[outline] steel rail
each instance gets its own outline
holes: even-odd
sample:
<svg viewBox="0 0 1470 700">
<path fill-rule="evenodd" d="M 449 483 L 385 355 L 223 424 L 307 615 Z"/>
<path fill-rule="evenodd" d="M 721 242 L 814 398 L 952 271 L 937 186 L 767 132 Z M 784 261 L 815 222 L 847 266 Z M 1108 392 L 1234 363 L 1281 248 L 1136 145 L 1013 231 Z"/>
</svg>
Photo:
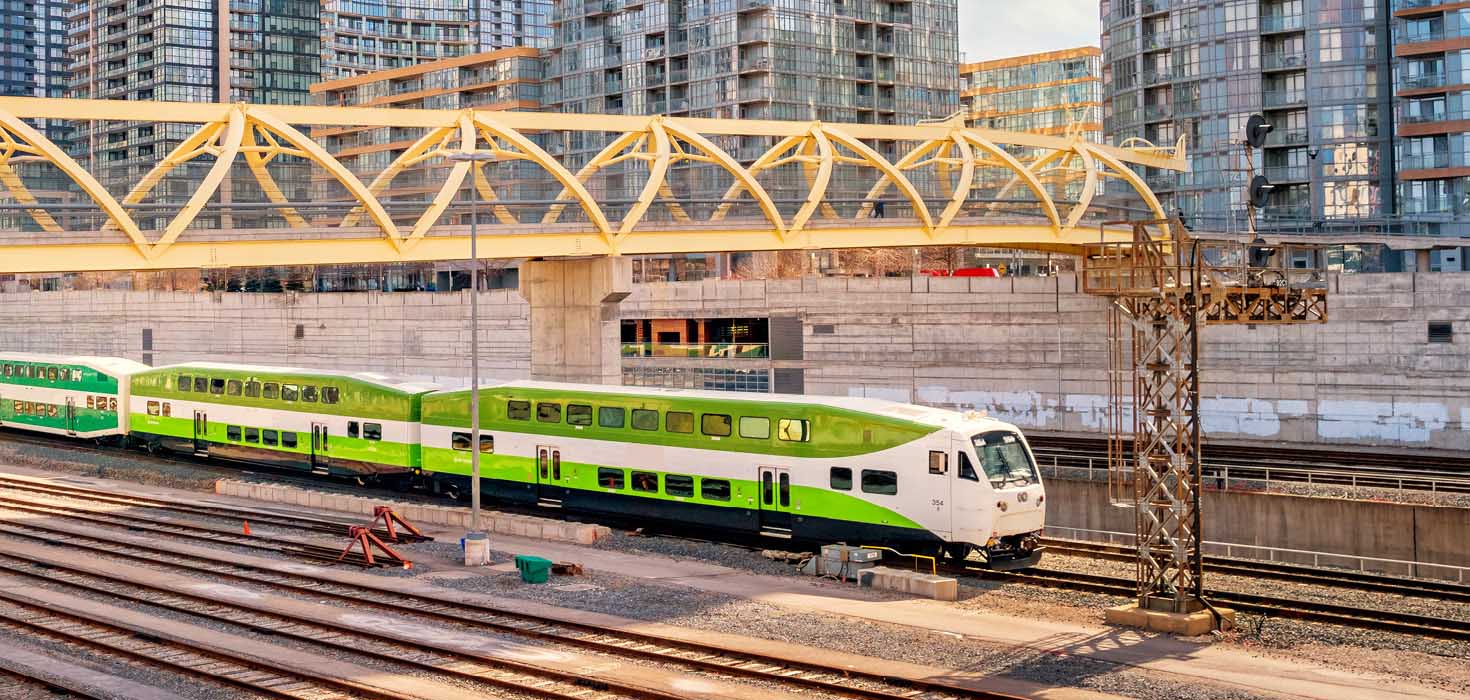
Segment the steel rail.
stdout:
<svg viewBox="0 0 1470 700">
<path fill-rule="evenodd" d="M 0 587 L 0 628 L 59 641 L 67 645 L 96 651 L 108 656 L 122 657 L 134 663 L 165 668 L 178 673 L 243 689 L 263 696 L 285 700 L 350 700 L 364 696 L 384 700 L 419 700 L 412 697 L 368 687 L 347 679 L 336 679 L 324 674 L 308 674 L 260 659 L 213 649 L 200 649 L 182 642 L 164 640 L 146 630 L 126 625 L 101 622 L 31 602 L 13 591 Z"/>
<path fill-rule="evenodd" d="M 1214 573 L 1280 580 L 1322 586 L 1363 590 L 1414 597 L 1424 597 L 1456 602 L 1470 602 L 1470 586 L 1448 582 L 1399 577 L 1351 570 L 1328 569 L 1278 562 L 1205 555 L 1203 559 L 1210 572 Z M 1042 542 L 1048 552 L 1115 561 L 1130 562 L 1136 561 L 1136 550 L 1128 546 L 1050 538 L 1043 538 Z"/>
<path fill-rule="evenodd" d="M 940 696 L 976 700 L 1014 700 L 1014 696 L 964 687 L 934 679 L 908 679 L 861 669 L 792 660 L 718 645 L 660 636 L 656 634 L 596 626 L 465 600 L 450 601 L 389 588 L 350 584 L 304 572 L 280 573 L 247 564 L 100 539 L 37 523 L 7 523 L 0 519 L 0 534 L 83 549 L 95 553 L 224 578 L 396 613 L 422 617 L 432 622 L 474 626 L 495 632 L 612 654 L 683 666 L 701 671 L 729 674 L 873 700 L 910 697 L 852 686 L 851 681 L 857 679 Z"/>
<path fill-rule="evenodd" d="M 1243 612 L 1365 629 L 1371 629 L 1461 641 L 1470 640 L 1470 622 L 1390 611 L 1368 609 L 1329 603 L 1208 589 L 1204 595 L 1211 602 Z M 1134 579 L 1093 574 L 1039 569 L 1006 572 L 963 567 L 955 569 L 955 573 L 983 578 L 1008 580 L 1035 585 L 1134 598 L 1138 594 Z"/>
</svg>

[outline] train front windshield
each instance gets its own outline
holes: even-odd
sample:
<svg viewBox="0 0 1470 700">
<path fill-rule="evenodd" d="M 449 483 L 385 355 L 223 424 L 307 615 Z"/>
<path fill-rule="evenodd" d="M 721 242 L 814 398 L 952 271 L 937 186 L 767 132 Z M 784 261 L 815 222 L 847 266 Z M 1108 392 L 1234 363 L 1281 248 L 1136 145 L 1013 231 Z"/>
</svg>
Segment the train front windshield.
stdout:
<svg viewBox="0 0 1470 700">
<path fill-rule="evenodd" d="M 997 489 L 1027 486 L 1038 482 L 1037 472 L 1028 452 L 1017 435 L 1010 432 L 997 431 L 973 435 L 972 442 L 980 459 L 983 469 L 993 488 Z"/>
</svg>

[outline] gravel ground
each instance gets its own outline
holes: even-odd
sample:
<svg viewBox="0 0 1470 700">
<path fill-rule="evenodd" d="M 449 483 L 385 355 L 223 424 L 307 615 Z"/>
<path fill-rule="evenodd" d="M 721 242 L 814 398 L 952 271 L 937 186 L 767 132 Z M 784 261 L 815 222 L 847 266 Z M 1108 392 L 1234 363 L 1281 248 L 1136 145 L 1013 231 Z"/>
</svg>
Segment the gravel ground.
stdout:
<svg viewBox="0 0 1470 700">
<path fill-rule="evenodd" d="M 239 473 L 238 470 L 202 464 L 198 465 L 162 460 L 116 448 L 92 449 L 85 442 L 72 449 L 8 440 L 6 434 L 0 434 L 0 463 L 89 477 L 106 478 L 189 490 L 213 491 L 215 479 Z"/>
</svg>

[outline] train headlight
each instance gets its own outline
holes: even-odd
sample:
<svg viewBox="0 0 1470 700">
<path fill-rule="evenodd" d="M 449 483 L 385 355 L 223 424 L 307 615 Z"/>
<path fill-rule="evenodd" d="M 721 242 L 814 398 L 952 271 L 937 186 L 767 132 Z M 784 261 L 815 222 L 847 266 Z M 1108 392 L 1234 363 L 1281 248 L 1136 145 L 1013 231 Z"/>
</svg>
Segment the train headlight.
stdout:
<svg viewBox="0 0 1470 700">
<path fill-rule="evenodd" d="M 1008 510 L 1008 504 L 1004 501 L 998 501 L 996 505 L 998 510 L 1003 512 Z"/>
</svg>

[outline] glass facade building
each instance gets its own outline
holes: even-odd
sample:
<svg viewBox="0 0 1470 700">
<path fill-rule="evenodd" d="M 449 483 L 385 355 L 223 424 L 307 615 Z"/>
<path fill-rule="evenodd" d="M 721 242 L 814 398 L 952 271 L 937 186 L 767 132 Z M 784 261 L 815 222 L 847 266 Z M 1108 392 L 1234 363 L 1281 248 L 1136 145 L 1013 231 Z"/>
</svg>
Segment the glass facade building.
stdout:
<svg viewBox="0 0 1470 700">
<path fill-rule="evenodd" d="M 1172 144 L 1181 134 L 1188 137 L 1191 170 L 1185 174 L 1144 173 L 1151 187 L 1192 226 L 1219 231 L 1245 230 L 1245 198 L 1250 169 L 1241 143 L 1247 118 L 1262 113 L 1275 128 L 1252 165 L 1276 185 L 1260 218 L 1264 226 L 1281 230 L 1384 221 L 1395 217 L 1391 0 L 1101 0 L 1105 136 L 1113 144 L 1137 136 L 1158 144 Z"/>
<path fill-rule="evenodd" d="M 1404 217 L 1425 223 L 1445 233 L 1470 234 L 1470 9 L 1465 3 L 1442 0 L 1394 0 L 1396 130 L 1395 141 L 1398 204 Z"/>
<path fill-rule="evenodd" d="M 552 33 L 550 20 L 554 0 L 475 0 L 474 16 L 480 52 L 487 52 L 510 47 L 521 47 L 550 48 Z"/>
<path fill-rule="evenodd" d="M 320 0 L 322 17 L 319 26 L 322 55 L 321 79 L 327 80 L 404 67 L 441 59 L 476 53 L 477 45 L 473 10 L 467 0 Z"/>
<path fill-rule="evenodd" d="M 1102 107 L 1101 50 L 1095 46 L 1071 49 L 1019 56 L 962 65 L 960 70 L 962 85 L 961 99 L 966 113 L 967 124 L 973 127 L 1054 135 L 1077 133 L 1092 142 L 1102 142 Z"/>
</svg>

